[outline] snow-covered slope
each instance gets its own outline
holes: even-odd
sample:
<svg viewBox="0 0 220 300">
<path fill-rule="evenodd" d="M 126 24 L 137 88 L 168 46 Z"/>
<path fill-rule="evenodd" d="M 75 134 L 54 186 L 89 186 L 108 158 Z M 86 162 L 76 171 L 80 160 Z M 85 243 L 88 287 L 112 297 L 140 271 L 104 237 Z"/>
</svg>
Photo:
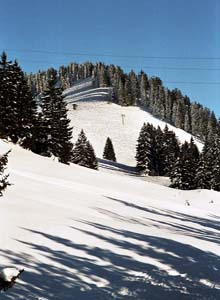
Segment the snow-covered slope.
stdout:
<svg viewBox="0 0 220 300">
<path fill-rule="evenodd" d="M 67 166 L 46 158 L 35 155 L 18 147 L 0 142 L 0 152 L 4 152 L 9 146 L 13 148 L 9 158 L 10 181 L 12 185 L 0 199 L 0 235 L 1 239 L 0 254 L 1 267 L 14 266 L 25 269 L 16 285 L 5 293 L 1 293 L 0 300 L 19 299 L 31 300 L 35 299 L 96 300 L 114 299 L 147 300 L 215 300 L 220 299 L 220 248 L 219 244 L 220 226 L 220 204 L 219 193 L 212 191 L 182 191 L 139 180 L 138 178 L 105 173 L 88 169 L 73 165 Z M 186 205 L 186 200 L 190 201 L 190 206 Z"/>
<path fill-rule="evenodd" d="M 98 157 L 102 157 L 104 146 L 108 135 L 112 140 L 118 162 L 135 166 L 135 156 L 137 140 L 143 123 L 152 123 L 155 127 L 159 126 L 163 129 L 166 123 L 157 119 L 147 112 L 138 107 L 131 106 L 129 107 L 123 107 L 116 104 L 105 101 L 88 101 L 84 98 L 81 99 L 84 101 L 76 101 L 77 105 L 77 109 L 75 111 L 70 104 L 69 107 L 69 118 L 71 119 L 73 128 L 73 139 L 75 142 L 81 129 L 83 128 L 88 138 L 92 144 Z M 191 135 L 182 130 L 169 125 L 169 128 L 173 130 L 179 138 L 180 142 L 189 141 L 191 137 Z M 201 151 L 202 145 L 199 141 L 195 141 Z M 67 101 L 71 101 L 69 97 Z"/>
</svg>

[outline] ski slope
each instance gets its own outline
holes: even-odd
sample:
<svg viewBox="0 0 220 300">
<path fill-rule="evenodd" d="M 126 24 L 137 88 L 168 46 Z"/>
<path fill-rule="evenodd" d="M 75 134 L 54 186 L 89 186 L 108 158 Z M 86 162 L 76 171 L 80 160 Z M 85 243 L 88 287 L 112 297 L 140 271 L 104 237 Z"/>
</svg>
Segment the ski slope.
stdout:
<svg viewBox="0 0 220 300">
<path fill-rule="evenodd" d="M 77 300 L 103 300 L 107 299 L 126 300 L 207 300 L 220 299 L 220 224 L 220 193 L 204 190 L 182 191 L 143 181 L 136 177 L 96 171 L 74 165 L 66 166 L 51 159 L 39 156 L 11 144 L 0 142 L 0 153 L 12 148 L 8 168 L 12 185 L 0 199 L 1 204 L 0 215 L 0 234 L 1 238 L 0 255 L 1 268 L 11 266 L 25 269 L 15 286 L 6 292 L 0 294 L 0 299 L 50 300 L 54 299 Z M 186 199 L 191 205 L 186 205 Z"/>
<path fill-rule="evenodd" d="M 136 165 L 135 157 L 137 140 L 142 126 L 144 122 L 153 124 L 155 127 L 159 126 L 163 129 L 166 123 L 154 117 L 146 111 L 134 106 L 125 107 L 106 101 L 91 101 L 84 98 L 80 99 L 78 102 L 74 95 L 72 99 L 68 97 L 68 101 L 74 101 L 77 105 L 77 109 L 73 110 L 72 105 L 69 105 L 69 117 L 71 120 L 71 126 L 73 126 L 73 143 L 77 140 L 78 135 L 83 127 L 87 137 L 90 141 L 95 149 L 96 155 L 100 158 L 102 157 L 105 143 L 108 135 L 112 140 L 116 156 L 118 162 L 132 166 Z M 169 125 L 169 128 L 175 132 L 180 142 L 190 141 L 191 135 L 184 131 L 173 126 Z M 203 144 L 196 140 L 196 143 L 201 151 Z"/>
</svg>

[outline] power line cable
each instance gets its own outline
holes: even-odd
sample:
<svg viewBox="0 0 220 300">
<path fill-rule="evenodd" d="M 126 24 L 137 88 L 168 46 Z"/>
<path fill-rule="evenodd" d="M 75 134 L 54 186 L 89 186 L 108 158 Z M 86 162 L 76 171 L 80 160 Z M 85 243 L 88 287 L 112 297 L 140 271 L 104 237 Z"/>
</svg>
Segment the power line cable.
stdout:
<svg viewBox="0 0 220 300">
<path fill-rule="evenodd" d="M 206 70 L 215 71 L 220 71 L 220 68 L 204 68 L 184 67 L 164 67 L 144 66 L 143 67 L 135 66 L 121 65 L 120 67 L 134 68 L 147 69 L 155 69 L 174 70 L 199 70 L 199 71 L 203 70 L 208 71 Z M 163 81 L 164 83 L 177 84 L 186 84 L 205 85 L 219 85 L 220 83 L 220 82 L 214 82 L 186 81 Z M 43 50 L 29 50 L 25 49 L 21 50 L 10 49 L 6 49 L 6 51 L 21 51 L 43 53 L 51 54 L 62 53 L 60 52 L 54 52 Z M 46 61 L 30 61 L 28 62 L 39 63 L 46 63 L 53 64 L 52 62 Z M 74 54 L 77 55 L 93 55 L 91 54 Z M 122 57 L 129 57 L 127 56 L 119 56 Z M 71 55 L 73 55 L 73 53 L 68 53 Z M 162 57 L 160 58 L 164 58 L 166 57 Z M 216 58 L 216 59 L 220 59 L 220 58 Z"/>
<path fill-rule="evenodd" d="M 120 64 L 120 67 L 126 68 L 137 69 L 148 69 L 165 70 L 178 70 L 195 71 L 220 71 L 220 68 L 215 68 L 191 67 L 172 67 L 154 66 L 133 66 Z M 27 60 L 25 59 L 21 61 L 23 62 L 34 63 L 41 63 L 54 64 L 54 63 L 50 61 L 40 60 Z M 56 64 L 70 64 L 71 62 L 56 61 Z"/>
<path fill-rule="evenodd" d="M 197 81 L 199 82 L 195 81 L 165 81 L 161 80 L 165 83 L 180 84 L 191 84 L 206 85 L 220 85 L 220 82 L 201 82 Z"/>
<path fill-rule="evenodd" d="M 91 53 L 71 52 L 54 51 L 50 50 L 30 49 L 16 49 L 6 48 L 5 51 L 25 52 L 38 53 L 44 54 L 61 55 L 83 56 L 105 57 L 109 57 L 126 58 L 135 58 L 152 59 L 156 59 L 185 60 L 220 60 L 220 57 L 202 57 L 194 56 L 190 57 L 182 56 L 157 56 L 127 55 L 123 55 L 107 54 L 101 53 L 103 54 Z"/>
</svg>

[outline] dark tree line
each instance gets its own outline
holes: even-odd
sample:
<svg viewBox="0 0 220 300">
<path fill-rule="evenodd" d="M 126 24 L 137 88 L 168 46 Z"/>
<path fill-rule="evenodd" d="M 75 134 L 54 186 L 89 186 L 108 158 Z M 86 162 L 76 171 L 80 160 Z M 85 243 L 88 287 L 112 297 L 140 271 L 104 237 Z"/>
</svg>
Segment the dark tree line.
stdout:
<svg viewBox="0 0 220 300">
<path fill-rule="evenodd" d="M 162 131 L 160 127 L 156 128 L 151 124 L 147 123 L 147 124 L 144 123 L 141 129 L 137 144 L 136 151 L 137 170 L 142 173 L 154 176 L 169 176 L 173 166 L 176 160 L 179 155 L 180 148 L 179 143 L 175 135 L 175 133 L 169 130 L 167 125 L 163 131 Z"/>
<path fill-rule="evenodd" d="M 203 140 L 207 139 L 211 139 L 216 132 L 218 123 L 214 113 L 207 108 L 198 103 L 190 101 L 189 97 L 184 96 L 179 89 L 170 90 L 164 87 L 161 79 L 157 77 L 148 77 L 146 73 L 141 71 L 137 74 L 132 70 L 127 74 L 118 66 L 99 63 L 94 64 L 90 62 L 82 64 L 72 63 L 67 66 L 61 66 L 58 71 L 58 78 L 60 83 L 63 88 L 68 88 L 74 85 L 75 80 L 90 78 L 95 78 L 97 87 L 105 87 L 109 86 L 113 87 L 113 94 L 112 101 L 118 104 L 126 106 L 131 105 L 137 105 L 147 109 L 155 116 L 198 137 Z M 40 71 L 36 74 L 29 74 L 28 81 L 34 94 L 38 95 L 45 89 L 50 71 L 50 68 L 46 71 Z"/>
<path fill-rule="evenodd" d="M 67 105 L 62 94 L 63 89 L 56 70 L 52 68 L 48 70 L 46 79 L 42 88 L 41 94 L 39 94 L 40 104 L 38 104 L 36 98 L 33 94 L 33 89 L 31 90 L 28 81 L 30 80 L 21 69 L 16 61 L 12 62 L 7 60 L 7 55 L 3 51 L 0 62 L 0 138 L 6 139 L 14 143 L 18 143 L 25 148 L 30 150 L 38 154 L 46 156 L 53 156 L 57 158 L 59 162 L 67 164 L 71 162 L 75 163 L 76 147 L 73 148 L 72 140 L 72 129 L 70 126 L 70 121 L 67 116 Z M 88 141 L 86 147 L 87 155 L 96 160 L 93 148 Z M 97 169 L 96 163 L 87 166 L 92 168 Z M 3 178 L 5 183 L 7 178 Z"/>
<path fill-rule="evenodd" d="M 30 138 L 33 128 L 33 121 L 36 115 L 36 104 L 34 100 L 29 87 L 27 83 L 27 79 L 21 69 L 18 65 L 16 61 L 14 62 L 8 61 L 5 53 L 3 52 L 0 63 L 0 137 L 9 139 L 15 143 L 19 141 L 21 144 L 26 142 L 26 139 Z"/>
<path fill-rule="evenodd" d="M 212 139 L 212 141 L 206 139 L 201 155 L 192 137 L 190 142 L 184 142 L 181 146 L 174 132 L 169 130 L 167 125 L 162 131 L 160 127 L 156 128 L 148 123 L 142 126 L 137 143 L 136 152 L 137 170 L 142 174 L 146 174 L 154 176 L 169 176 L 171 181 L 171 187 L 186 190 L 190 190 L 199 188 L 204 189 L 211 189 L 220 191 L 220 135 L 218 132 Z"/>
</svg>

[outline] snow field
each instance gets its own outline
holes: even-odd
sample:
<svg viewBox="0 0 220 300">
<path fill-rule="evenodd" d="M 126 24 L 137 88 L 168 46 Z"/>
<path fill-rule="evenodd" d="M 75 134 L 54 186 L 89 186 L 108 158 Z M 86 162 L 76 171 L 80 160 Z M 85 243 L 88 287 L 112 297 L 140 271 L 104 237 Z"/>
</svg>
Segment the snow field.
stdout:
<svg viewBox="0 0 220 300">
<path fill-rule="evenodd" d="M 157 184 L 143 181 L 138 178 L 92 170 L 73 165 L 67 166 L 34 154 L 19 147 L 1 142 L 0 151 L 5 152 L 10 146 L 11 150 L 8 169 L 12 185 L 1 198 L 0 223 L 1 249 L 1 267 L 10 266 L 24 267 L 25 271 L 12 289 L 2 295 L 1 299 L 91 299 L 208 299 L 219 299 L 219 271 L 220 267 L 219 254 L 219 224 L 220 212 L 219 193 L 212 191 L 183 191 L 171 189 Z M 190 201 L 190 207 L 185 204 L 186 200 Z"/>
<path fill-rule="evenodd" d="M 136 165 L 135 157 L 137 140 L 142 126 L 144 122 L 153 124 L 155 127 L 159 126 L 163 129 L 166 123 L 155 118 L 149 113 L 137 107 L 123 107 L 116 104 L 103 101 L 84 101 L 86 100 L 74 102 L 78 105 L 76 110 L 73 110 L 71 105 L 69 105 L 69 117 L 71 120 L 71 126 L 73 126 L 73 141 L 75 142 L 81 129 L 83 128 L 87 137 L 90 141 L 95 149 L 96 155 L 100 158 L 102 157 L 105 143 L 108 136 L 111 138 L 115 150 L 116 156 L 118 162 L 132 166 Z M 169 125 L 169 128 L 174 131 L 181 142 L 190 141 L 191 135 L 182 130 Z M 200 150 L 202 149 L 202 145 L 199 141 L 195 141 Z"/>
</svg>

